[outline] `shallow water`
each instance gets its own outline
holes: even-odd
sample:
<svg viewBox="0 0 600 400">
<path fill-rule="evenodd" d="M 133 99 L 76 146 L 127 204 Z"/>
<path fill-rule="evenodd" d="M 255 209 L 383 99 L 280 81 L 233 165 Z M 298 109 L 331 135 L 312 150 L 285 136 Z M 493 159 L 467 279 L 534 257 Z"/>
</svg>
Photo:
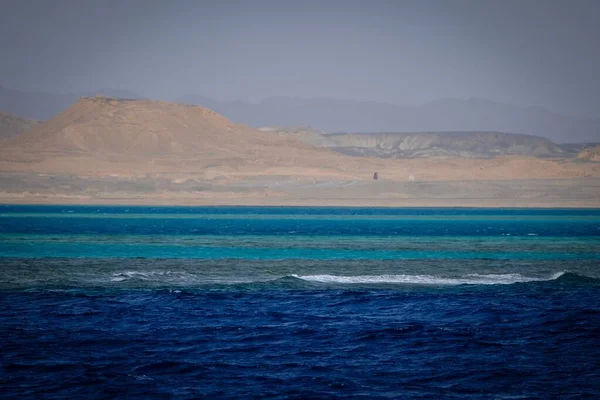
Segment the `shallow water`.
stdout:
<svg viewBox="0 0 600 400">
<path fill-rule="evenodd" d="M 600 351 L 596 343 L 600 333 L 600 210 L 291 208 L 285 207 L 198 207 L 0 206 L 0 397 L 155 397 L 392 398 L 501 398 L 598 397 L 600 393 Z"/>
</svg>

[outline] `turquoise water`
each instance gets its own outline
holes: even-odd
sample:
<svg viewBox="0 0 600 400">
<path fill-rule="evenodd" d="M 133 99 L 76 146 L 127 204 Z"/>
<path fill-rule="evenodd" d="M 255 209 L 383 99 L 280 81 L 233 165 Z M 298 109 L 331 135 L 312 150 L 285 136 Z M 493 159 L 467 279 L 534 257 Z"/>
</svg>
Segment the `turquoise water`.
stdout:
<svg viewBox="0 0 600 400">
<path fill-rule="evenodd" d="M 77 286 L 103 285 L 122 286 L 200 285 L 213 283 L 271 281 L 286 277 L 331 276 L 317 280 L 335 284 L 336 277 L 341 282 L 367 283 L 454 282 L 483 282 L 487 273 L 494 284 L 502 274 L 509 283 L 518 280 L 544 279 L 567 272 L 593 278 L 600 278 L 597 266 L 600 259 L 600 213 L 596 210 L 444 209 L 307 208 L 297 207 L 196 207 L 2 206 L 0 210 L 0 255 L 15 262 L 31 259 L 45 259 L 29 264 L 38 265 L 34 271 L 27 269 L 16 274 L 9 268 L 0 272 L 1 281 L 5 287 L 27 287 L 36 282 L 58 285 L 68 282 Z M 77 269 L 70 266 L 79 259 Z"/>
<path fill-rule="evenodd" d="M 565 241 L 560 237 L 526 238 L 509 238 L 463 237 L 443 238 L 416 237 L 364 238 L 331 236 L 315 238 L 247 236 L 235 239 L 211 235 L 206 237 L 182 236 L 174 238 L 167 236 L 138 236 L 56 235 L 21 235 L 7 234 L 0 236 L 0 253 L 8 257 L 128 257 L 134 254 L 138 257 L 153 258 L 180 258 L 219 259 L 226 258 L 249 259 L 291 259 L 324 260 L 349 259 L 405 260 L 426 259 L 551 260 L 596 260 L 600 255 L 600 242 L 594 238 Z"/>
<path fill-rule="evenodd" d="M 391 209 L 375 208 L 0 206 L 0 397 L 63 398 L 203 398 L 597 398 L 600 394 L 600 295 L 600 210 L 514 209 Z"/>
</svg>

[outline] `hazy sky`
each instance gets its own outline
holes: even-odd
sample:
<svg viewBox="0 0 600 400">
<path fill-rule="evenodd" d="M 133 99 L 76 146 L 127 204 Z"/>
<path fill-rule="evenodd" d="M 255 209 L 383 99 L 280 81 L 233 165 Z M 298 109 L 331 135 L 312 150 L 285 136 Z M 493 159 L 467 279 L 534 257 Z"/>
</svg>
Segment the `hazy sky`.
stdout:
<svg viewBox="0 0 600 400">
<path fill-rule="evenodd" d="M 373 100 L 398 104 L 416 104 L 448 97 L 481 97 L 525 106 L 540 105 L 565 113 L 600 117 L 600 1 L 505 0 L 365 1 L 282 1 L 72 0 L 0 0 L 0 84 L 17 89 L 74 92 L 104 88 L 127 89 L 148 97 L 172 99 L 188 93 L 195 93 L 221 100 L 258 100 L 275 95 Z"/>
</svg>

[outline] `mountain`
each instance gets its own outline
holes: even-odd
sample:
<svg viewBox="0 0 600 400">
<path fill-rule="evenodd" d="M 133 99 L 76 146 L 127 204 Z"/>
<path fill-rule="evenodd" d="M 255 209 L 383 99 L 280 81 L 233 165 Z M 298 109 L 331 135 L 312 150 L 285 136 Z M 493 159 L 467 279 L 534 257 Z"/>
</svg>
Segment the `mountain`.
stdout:
<svg viewBox="0 0 600 400">
<path fill-rule="evenodd" d="M 560 146 L 545 138 L 527 135 L 496 132 L 419 132 L 415 133 L 366 133 L 330 134 L 324 135 L 330 143 L 329 148 L 345 154 L 389 158 L 442 157 L 488 158 L 500 156 L 515 155 L 524 155 L 538 157 L 562 157 L 570 154 Z"/>
<path fill-rule="evenodd" d="M 276 136 L 242 125 L 236 124 L 209 109 L 197 106 L 187 106 L 156 101 L 121 99 L 98 96 L 91 98 L 84 98 L 51 120 L 36 125 L 27 131 L 3 141 L 1 159 L 44 172 L 59 170 L 76 174 L 88 173 L 96 168 L 117 173 L 138 174 L 147 171 L 185 171 L 188 166 L 191 170 L 205 172 L 206 168 L 217 168 L 233 169 L 244 167 L 251 171 L 256 165 L 293 165 L 300 158 L 304 166 L 327 166 L 335 161 L 336 155 L 328 161 L 329 151 L 313 147 L 285 136 Z"/>
<path fill-rule="evenodd" d="M 0 110 L 18 115 L 27 118 L 42 120 L 48 120 L 65 110 L 77 102 L 80 97 L 91 96 L 98 94 L 123 98 L 138 99 L 142 97 L 132 92 L 112 89 L 102 89 L 92 92 L 86 92 L 67 94 L 60 94 L 41 92 L 28 92 L 15 90 L 0 86 Z"/>
<path fill-rule="evenodd" d="M 216 149 L 223 151 L 236 151 L 241 147 L 257 142 L 271 146 L 267 142 L 272 138 L 250 128 L 234 123 L 206 108 L 195 106 L 182 106 L 163 102 L 123 99 L 101 96 L 82 98 L 74 105 L 51 120 L 37 125 L 28 131 L 7 141 L 7 145 L 17 145 L 33 153 L 73 154 L 99 156 L 114 156 L 126 158 L 151 158 L 155 156 L 209 154 Z"/>
<path fill-rule="evenodd" d="M 36 124 L 40 121 L 22 118 L 16 115 L 0 111 L 0 138 L 7 138 L 18 134 L 30 128 Z"/>
<path fill-rule="evenodd" d="M 445 99 L 418 106 L 401 106 L 369 101 L 342 100 L 323 98 L 271 97 L 257 104 L 242 102 L 219 102 L 201 96 L 187 95 L 176 100 L 180 103 L 202 105 L 210 108 L 235 121 L 257 127 L 266 126 L 300 126 L 307 125 L 329 132 L 425 132 L 448 131 L 494 131 L 527 134 L 545 137 L 557 143 L 568 142 L 591 142 L 600 140 L 600 119 L 584 119 L 561 115 L 539 107 L 524 108 L 483 99 L 473 98 L 465 100 L 453 99 Z"/>
</svg>

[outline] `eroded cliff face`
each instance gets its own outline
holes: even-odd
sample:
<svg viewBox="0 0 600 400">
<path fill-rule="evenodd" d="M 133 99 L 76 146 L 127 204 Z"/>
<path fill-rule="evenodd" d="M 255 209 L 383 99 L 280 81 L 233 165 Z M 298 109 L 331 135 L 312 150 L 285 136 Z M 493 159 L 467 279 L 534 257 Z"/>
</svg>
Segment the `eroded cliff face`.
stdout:
<svg viewBox="0 0 600 400">
<path fill-rule="evenodd" d="M 589 161 L 593 161 L 600 162 L 600 146 L 596 146 L 596 147 L 584 149 L 578 154 L 578 158 L 582 160 Z"/>
<path fill-rule="evenodd" d="M 33 126 L 39 123 L 39 121 L 23 118 L 13 114 L 0 111 L 0 138 L 6 138 L 14 136 L 22 132 L 27 130 Z"/>
<path fill-rule="evenodd" d="M 426 132 L 404 133 L 329 133 L 320 132 L 310 128 L 270 128 L 270 130 L 279 134 L 287 134 L 316 147 L 325 147 L 340 153 L 356 156 L 363 156 L 383 158 L 414 158 L 437 157 L 490 158 L 498 156 L 517 155 L 540 157 L 575 157 L 577 152 L 565 147 L 560 146 L 545 138 L 528 135 L 503 133 L 499 132 Z"/>
<path fill-rule="evenodd" d="M 326 135 L 329 140 L 335 144 L 330 148 L 346 154 L 393 158 L 437 157 L 441 156 L 475 158 L 489 158 L 497 156 L 514 155 L 523 155 L 539 157 L 559 157 L 567 155 L 567 151 L 549 140 L 541 137 L 495 132 L 424 132 L 422 133 L 376 133 L 334 134 Z"/>
</svg>

